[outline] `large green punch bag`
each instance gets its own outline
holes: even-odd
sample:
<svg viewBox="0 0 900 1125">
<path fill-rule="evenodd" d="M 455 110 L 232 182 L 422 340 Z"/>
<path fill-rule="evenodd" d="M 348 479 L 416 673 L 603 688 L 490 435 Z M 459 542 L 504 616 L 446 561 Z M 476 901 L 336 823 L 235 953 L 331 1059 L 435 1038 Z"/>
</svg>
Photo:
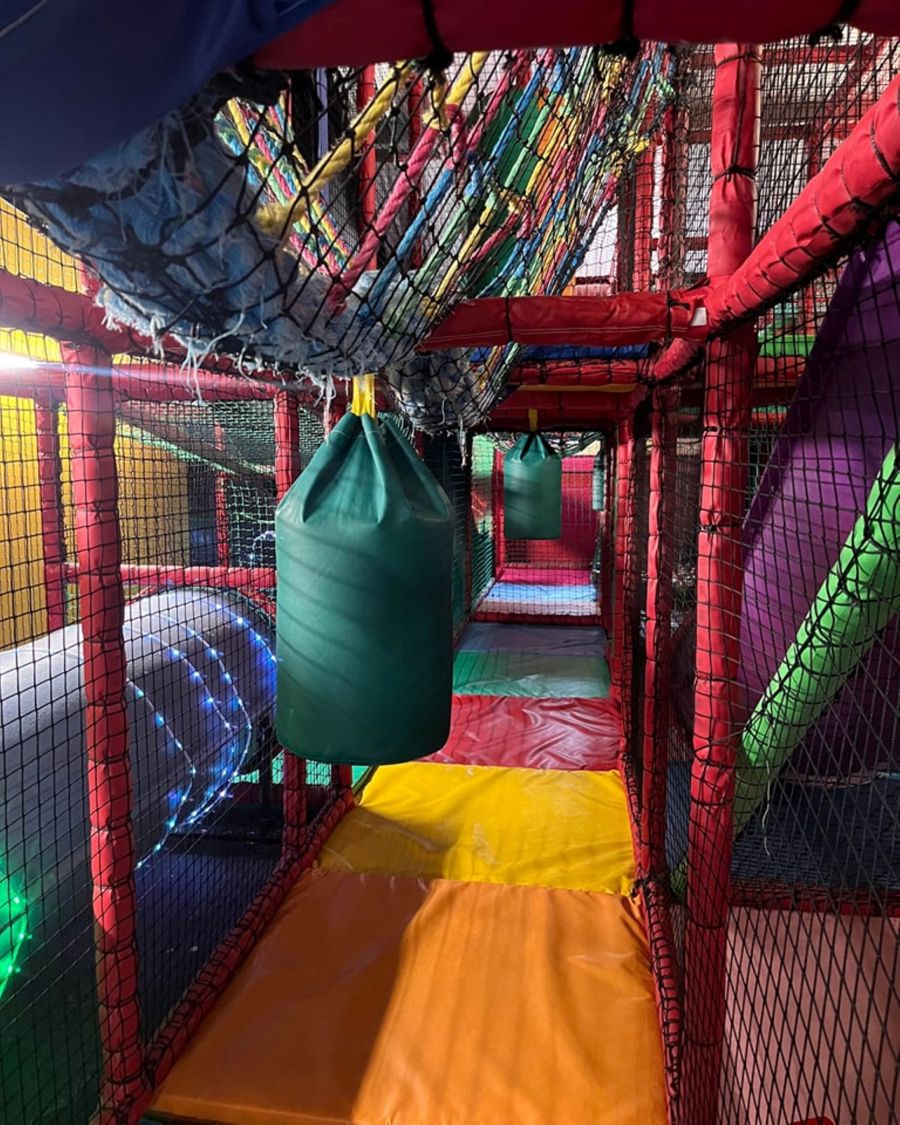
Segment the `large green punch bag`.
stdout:
<svg viewBox="0 0 900 1125">
<path fill-rule="evenodd" d="M 557 539 L 561 532 L 562 462 L 540 433 L 532 432 L 520 436 L 513 449 L 508 452 L 504 461 L 504 534 L 507 539 Z"/>
<path fill-rule="evenodd" d="M 435 479 L 391 421 L 349 414 L 343 418 L 281 502 L 276 512 L 278 677 L 276 721 L 278 739 L 286 749 L 312 760 L 360 764 L 391 763 L 421 758 L 439 750 L 449 735 L 452 688 L 451 571 L 453 532 L 449 501 Z"/>
</svg>

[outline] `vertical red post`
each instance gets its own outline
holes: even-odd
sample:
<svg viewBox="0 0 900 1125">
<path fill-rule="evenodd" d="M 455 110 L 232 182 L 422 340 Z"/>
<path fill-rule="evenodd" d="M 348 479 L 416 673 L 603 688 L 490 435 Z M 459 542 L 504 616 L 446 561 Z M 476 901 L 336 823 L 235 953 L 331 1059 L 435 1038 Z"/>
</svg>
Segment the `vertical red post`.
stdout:
<svg viewBox="0 0 900 1125">
<path fill-rule="evenodd" d="M 713 1125 L 717 1120 L 725 1020 L 725 985 L 732 848 L 734 779 L 739 733 L 737 683 L 743 567 L 741 529 L 745 499 L 751 393 L 757 350 L 755 327 L 750 325 L 708 345 L 701 460 L 700 524 L 697 584 L 697 636 L 694 739 L 687 862 L 687 916 L 685 934 L 685 1112 L 692 1125 Z M 755 232 L 760 99 L 760 57 L 756 46 L 723 43 L 715 48 L 711 151 L 713 182 L 710 204 L 708 272 L 712 280 L 732 273 L 751 251 Z"/>
<path fill-rule="evenodd" d="M 275 470 L 276 497 L 279 502 L 299 475 L 301 469 L 300 452 L 299 412 L 296 398 L 287 391 L 281 391 L 276 394 L 274 401 Z M 302 849 L 303 833 L 307 818 L 306 763 L 292 752 L 283 751 L 282 805 L 284 818 L 282 841 L 283 854 L 288 858 L 295 858 Z"/>
<path fill-rule="evenodd" d="M 491 483 L 492 493 L 492 499 L 494 551 L 494 576 L 497 580 L 502 577 L 506 564 L 506 551 L 505 528 L 503 494 L 503 458 L 500 452 L 495 450 L 493 456 L 493 466 Z"/>
<path fill-rule="evenodd" d="M 676 471 L 677 391 L 656 387 L 652 397 L 649 476 L 646 612 L 642 765 L 641 778 L 641 821 L 639 827 L 640 851 L 638 858 L 641 877 L 658 874 L 665 869 L 665 818 L 667 747 L 671 685 L 670 677 L 674 534 L 674 493 Z"/>
<path fill-rule="evenodd" d="M 627 723 L 631 705 L 631 663 L 632 641 L 628 618 L 627 596 L 629 587 L 628 570 L 632 564 L 634 545 L 634 483 L 633 479 L 635 434 L 633 417 L 619 422 L 617 433 L 615 482 L 616 500 L 614 523 L 614 567 L 611 659 L 610 663 L 613 682 L 618 690 L 623 715 Z"/>
<path fill-rule="evenodd" d="M 671 620 L 673 601 L 675 490 L 677 469 L 678 389 L 656 387 L 651 397 L 647 562 L 643 732 L 638 863 L 643 877 L 660 873 L 666 868 L 665 843 L 668 736 L 671 696 Z M 661 157 L 661 204 L 659 240 L 657 246 L 657 284 L 662 288 L 672 287 L 680 277 L 680 263 L 675 261 L 676 249 L 683 241 L 685 184 L 680 182 L 684 175 L 684 111 L 671 105 L 665 113 Z"/>
<path fill-rule="evenodd" d="M 687 178 L 686 137 L 688 126 L 687 108 L 683 106 L 670 106 L 664 115 L 662 149 L 660 230 L 657 251 L 658 284 L 661 289 L 677 287 L 683 283 L 684 259 L 684 246 L 686 234 L 685 203 L 688 192 Z"/>
<path fill-rule="evenodd" d="M 59 404 L 49 396 L 35 397 L 35 415 L 43 556 L 47 631 L 53 631 L 66 625 L 65 571 L 66 551 L 61 482 L 62 467 L 60 453 Z"/>
<path fill-rule="evenodd" d="M 616 445 L 614 434 L 607 432 L 604 436 L 604 458 L 605 462 L 604 475 L 604 506 L 602 526 L 601 575 L 601 612 L 603 625 L 611 636 L 613 631 L 614 567 L 615 501 L 615 483 Z"/>
<path fill-rule="evenodd" d="M 217 471 L 215 475 L 214 492 L 214 509 L 216 552 L 217 566 L 228 567 L 230 560 L 230 543 L 227 492 L 227 474 Z M 225 446 L 224 439 L 224 433 L 221 425 L 217 424 L 214 431 L 215 448 L 222 452 Z"/>
<path fill-rule="evenodd" d="M 633 265 L 631 287 L 633 291 L 650 291 L 653 286 L 652 263 L 652 240 L 654 213 L 654 194 L 655 146 L 651 144 L 639 158 L 634 169 L 634 217 L 633 240 Z"/>
<path fill-rule="evenodd" d="M 374 136 L 367 144 L 361 160 L 358 174 L 359 216 L 361 234 L 363 238 L 374 226 L 377 204 L 376 188 L 377 158 Z M 360 112 L 370 103 L 375 94 L 375 67 L 370 65 L 361 69 L 357 86 L 357 108 Z M 363 268 L 368 271 L 377 267 L 376 257 L 374 256 Z"/>
<path fill-rule="evenodd" d="M 95 924 L 96 970 L 103 1072 L 99 1121 L 124 1122 L 145 1087 L 138 990 L 137 909 L 134 876 L 135 851 L 132 830 L 132 793 L 126 701 L 126 658 L 123 638 L 124 596 L 121 575 L 121 541 L 117 510 L 118 484 L 114 445 L 116 423 L 109 355 L 92 347 L 62 348 L 65 363 L 83 664 L 93 912 Z"/>
</svg>

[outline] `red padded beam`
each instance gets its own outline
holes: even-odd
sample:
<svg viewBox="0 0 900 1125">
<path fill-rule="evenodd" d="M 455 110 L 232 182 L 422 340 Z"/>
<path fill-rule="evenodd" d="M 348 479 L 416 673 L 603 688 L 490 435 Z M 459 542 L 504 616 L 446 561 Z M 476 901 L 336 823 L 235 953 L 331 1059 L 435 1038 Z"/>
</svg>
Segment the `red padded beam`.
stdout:
<svg viewBox="0 0 900 1125">
<path fill-rule="evenodd" d="M 652 260 L 652 240 L 654 209 L 655 142 L 651 144 L 638 160 L 633 172 L 635 196 L 633 239 L 633 266 L 631 288 L 636 291 L 647 292 L 653 287 Z"/>
<path fill-rule="evenodd" d="M 460 302 L 420 345 L 421 350 L 439 350 L 456 347 L 501 346 L 514 341 L 523 345 L 622 346 L 652 342 L 675 336 L 701 340 L 706 339 L 705 290 L 699 288 L 688 291 L 673 291 L 669 293 L 624 293 L 609 297 L 570 296 L 555 297 L 485 298 Z"/>
<path fill-rule="evenodd" d="M 777 220 L 745 260 L 720 273 L 732 275 L 722 284 L 712 286 L 707 305 L 712 325 L 719 326 L 756 314 L 803 281 L 865 231 L 872 211 L 894 198 L 900 190 L 900 76 L 895 77 L 881 98 L 865 115 L 781 217 Z"/>
<path fill-rule="evenodd" d="M 130 1110 L 145 1090 L 138 990 L 137 903 L 134 876 L 135 855 L 131 817 L 133 807 L 126 699 L 126 660 L 123 636 L 124 596 L 121 571 L 121 541 L 117 510 L 118 488 L 114 443 L 116 428 L 114 392 L 101 371 L 109 366 L 109 356 L 93 348 L 65 349 L 69 435 L 82 642 L 91 866 L 95 928 L 96 976 L 103 1069 L 99 1116 L 101 1124 L 130 1120 Z"/>
<path fill-rule="evenodd" d="M 734 774 L 738 747 L 737 690 L 743 562 L 741 531 L 745 497 L 751 392 L 758 348 L 754 326 L 748 323 L 735 333 L 710 343 L 707 353 L 701 456 L 700 529 L 698 540 L 696 663 L 694 699 L 694 729 L 687 862 L 687 904 L 685 934 L 685 997 L 684 1112 L 693 1125 L 716 1125 L 725 1029 L 725 983 L 733 824 Z M 713 95 L 711 157 L 713 184 L 710 200 L 708 271 L 712 279 L 734 273 L 751 249 L 755 226 L 761 65 L 757 48 L 740 44 L 717 46 Z"/>
<path fill-rule="evenodd" d="M 261 66 L 279 69 L 310 68 L 320 66 L 359 66 L 374 62 L 429 56 L 435 44 L 426 26 L 422 0 L 336 0 L 257 53 L 254 60 Z M 622 0 L 557 0 L 553 5 L 532 0 L 433 0 L 434 23 L 443 42 L 451 51 L 598 45 L 618 41 L 626 28 Z M 807 36 L 833 23 L 840 6 L 835 0 L 756 0 L 742 4 L 724 4 L 719 0 L 693 0 L 676 4 L 668 0 L 644 0 L 633 7 L 633 32 L 638 38 L 667 42 L 761 41 Z M 881 35 L 900 35 L 900 9 L 895 0 L 858 0 L 848 19 L 855 27 Z"/>
<path fill-rule="evenodd" d="M 196 566 L 192 567 L 122 564 L 119 569 L 124 584 L 148 584 L 164 586 L 196 586 L 238 589 L 249 591 L 275 587 L 275 571 L 270 568 Z M 81 567 L 66 563 L 65 570 L 66 581 L 73 581 L 80 578 Z"/>
<path fill-rule="evenodd" d="M 377 166 L 377 156 L 374 140 L 366 144 L 358 171 L 359 212 L 360 228 L 364 235 L 373 229 L 377 206 L 376 186 Z M 357 110 L 362 111 L 375 96 L 375 66 L 365 66 L 359 75 L 357 89 Z M 362 263 L 363 270 L 375 269 L 377 265 L 377 258 L 374 254 L 369 260 Z"/>
<path fill-rule="evenodd" d="M 512 369 L 506 379 L 508 384 L 519 385 L 543 385 L 597 387 L 612 385 L 633 386 L 647 366 L 646 362 L 630 360 L 618 360 L 610 361 L 587 359 L 583 361 L 547 361 L 539 363 L 522 364 Z"/>
<path fill-rule="evenodd" d="M 128 339 L 125 335 L 108 330 L 103 323 L 103 312 L 85 296 L 19 277 L 6 271 L 0 271 L 0 326 L 43 334 L 62 341 L 76 341 L 89 340 L 96 344 L 107 347 L 108 352 L 125 351 Z"/>
</svg>

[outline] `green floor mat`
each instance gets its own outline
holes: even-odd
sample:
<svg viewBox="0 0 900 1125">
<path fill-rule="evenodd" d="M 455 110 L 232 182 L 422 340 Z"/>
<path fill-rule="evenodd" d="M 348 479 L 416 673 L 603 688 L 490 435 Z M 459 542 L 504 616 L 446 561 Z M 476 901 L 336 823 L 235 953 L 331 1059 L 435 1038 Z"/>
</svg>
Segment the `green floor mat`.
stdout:
<svg viewBox="0 0 900 1125">
<path fill-rule="evenodd" d="M 480 694 L 543 698 L 605 698 L 609 695 L 610 682 L 607 664 L 601 657 L 550 655 L 542 653 L 493 651 L 485 652 L 459 651 L 456 656 L 454 667 L 454 692 L 458 694 Z"/>
</svg>

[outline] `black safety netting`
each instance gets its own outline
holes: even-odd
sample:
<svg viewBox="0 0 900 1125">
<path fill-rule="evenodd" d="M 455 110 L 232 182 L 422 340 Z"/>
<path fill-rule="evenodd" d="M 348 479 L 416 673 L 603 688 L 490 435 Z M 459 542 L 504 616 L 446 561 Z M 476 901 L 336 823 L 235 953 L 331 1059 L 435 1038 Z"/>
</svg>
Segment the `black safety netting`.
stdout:
<svg viewBox="0 0 900 1125">
<path fill-rule="evenodd" d="M 900 674 L 896 561 L 898 408 L 895 357 L 898 333 L 898 230 L 880 214 L 858 247 L 766 312 L 734 351 L 713 350 L 681 380 L 670 524 L 673 572 L 666 811 L 669 876 L 677 901 L 671 913 L 686 991 L 680 1121 L 705 1119 L 714 1043 L 723 1044 L 717 1113 L 723 1122 L 890 1121 L 896 1101 L 896 916 L 900 865 L 898 769 Z M 757 239 L 763 237 L 896 74 L 897 43 L 854 34 L 839 42 L 775 44 L 762 50 Z M 698 50 L 680 72 L 677 110 L 686 142 L 675 179 L 687 197 L 685 224 L 673 260 L 688 282 L 701 281 L 706 273 L 713 52 Z M 734 802 L 735 836 L 728 886 L 716 864 L 722 799 Z M 728 554 L 722 560 L 714 538 L 733 534 L 732 507 L 743 574 L 736 612 Z M 697 955 L 717 929 L 726 945 L 724 976 L 710 964 L 698 971 Z M 750 397 L 734 416 L 723 405 L 744 392 L 747 347 L 755 351 Z M 737 748 L 736 796 L 723 798 L 727 742 Z M 712 378 L 717 389 L 704 420 L 704 390 Z M 711 457 L 727 444 L 729 465 Z"/>
<path fill-rule="evenodd" d="M 418 426 L 432 432 L 481 421 L 496 400 L 520 351 L 514 346 L 477 352 L 416 353 L 429 331 L 460 298 L 560 292 L 570 284 L 614 200 L 617 183 L 657 131 L 670 93 L 670 57 L 662 48 L 647 47 L 632 61 L 585 49 L 478 54 L 456 58 L 446 76 L 435 78 L 416 62 L 376 67 L 371 90 L 360 71 L 284 74 L 243 70 L 214 80 L 188 106 L 57 181 L 17 187 L 7 193 L 66 250 L 81 257 L 101 279 L 99 298 L 109 319 L 166 348 L 180 344 L 194 360 L 213 350 L 234 356 L 244 367 L 278 367 L 321 386 L 338 377 L 374 372 L 383 377 L 400 409 Z"/>
</svg>

